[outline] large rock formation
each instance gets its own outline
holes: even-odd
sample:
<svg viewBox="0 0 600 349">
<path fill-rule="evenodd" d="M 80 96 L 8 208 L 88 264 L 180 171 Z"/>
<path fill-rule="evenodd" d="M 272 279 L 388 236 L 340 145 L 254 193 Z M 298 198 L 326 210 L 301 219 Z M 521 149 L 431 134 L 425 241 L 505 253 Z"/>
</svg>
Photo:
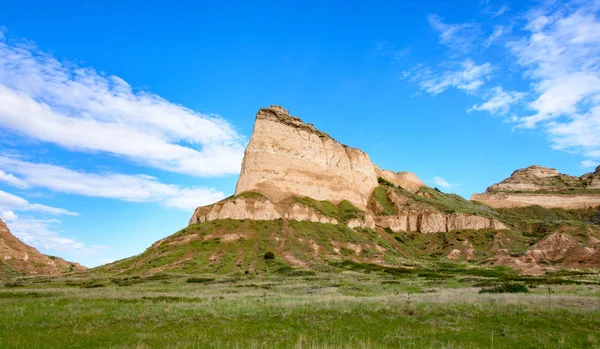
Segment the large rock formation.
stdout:
<svg viewBox="0 0 600 349">
<path fill-rule="evenodd" d="M 251 191 L 259 192 L 273 201 L 278 202 L 293 195 L 310 197 L 315 199 L 336 202 L 347 200 L 363 210 L 366 206 L 371 192 L 377 185 L 377 178 L 374 167 L 368 155 L 360 150 L 343 145 L 338 142 L 325 133 L 318 131 L 313 125 L 303 123 L 301 119 L 289 115 L 289 111 L 277 106 L 260 109 L 257 115 L 252 136 L 246 149 L 241 172 L 236 189 L 236 194 Z"/>
<path fill-rule="evenodd" d="M 514 172 L 510 177 L 503 181 L 487 188 L 486 193 L 473 195 L 471 200 L 480 202 L 495 208 L 505 208 L 537 205 L 549 208 L 567 208 L 572 209 L 594 207 L 600 206 L 600 168 L 592 173 L 587 173 L 579 177 L 562 174 L 555 169 L 534 165 Z"/>
<path fill-rule="evenodd" d="M 423 189 L 429 189 L 414 173 L 383 170 L 373 165 L 366 153 L 343 145 L 310 124 L 306 124 L 281 107 L 272 106 L 258 111 L 252 136 L 245 152 L 241 174 L 237 184 L 235 196 L 211 205 L 198 208 L 190 220 L 190 224 L 226 219 L 266 221 L 280 219 L 345 225 L 352 228 L 388 228 L 394 230 L 427 233 L 469 229 L 507 229 L 505 225 L 493 218 L 461 213 L 443 212 L 421 195 L 432 197 L 433 193 L 418 193 Z M 387 200 L 395 213 L 383 212 L 381 204 L 376 200 Z M 379 177 L 384 185 L 375 196 L 374 189 L 378 187 Z M 348 216 L 348 211 L 356 214 Z M 434 193 L 442 196 L 446 194 Z"/>
<path fill-rule="evenodd" d="M 69 262 L 57 257 L 44 255 L 32 247 L 27 245 L 11 234 L 10 230 L 4 222 L 0 219 L 0 264 L 1 262 L 0 274 L 11 274 L 15 273 L 30 274 L 59 274 L 64 272 L 85 270 L 86 268 L 76 263 Z"/>
</svg>

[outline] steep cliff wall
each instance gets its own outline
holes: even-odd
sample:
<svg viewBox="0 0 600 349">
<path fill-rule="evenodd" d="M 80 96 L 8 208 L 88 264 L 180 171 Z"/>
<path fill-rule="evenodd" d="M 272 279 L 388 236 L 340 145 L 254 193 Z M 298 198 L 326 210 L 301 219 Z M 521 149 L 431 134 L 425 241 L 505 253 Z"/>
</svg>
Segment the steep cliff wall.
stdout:
<svg viewBox="0 0 600 349">
<path fill-rule="evenodd" d="M 594 173 L 587 173 L 579 177 L 559 173 L 557 170 L 535 165 L 527 168 L 517 170 L 508 178 L 487 188 L 486 193 L 474 194 L 471 199 L 495 208 L 507 208 L 537 205 L 549 208 L 566 208 L 571 209 L 595 207 L 600 206 L 600 167 Z"/>
<path fill-rule="evenodd" d="M 374 167 L 368 155 L 360 150 L 342 145 L 326 134 L 319 131 L 310 124 L 305 124 L 298 118 L 289 115 L 288 111 L 280 107 L 273 106 L 259 110 L 257 115 L 252 136 L 246 149 L 241 172 L 236 189 L 236 195 L 249 191 L 259 192 L 276 203 L 292 195 L 305 196 L 320 200 L 327 200 L 333 202 L 348 200 L 361 209 L 365 209 L 371 192 L 377 185 L 377 178 Z"/>
</svg>

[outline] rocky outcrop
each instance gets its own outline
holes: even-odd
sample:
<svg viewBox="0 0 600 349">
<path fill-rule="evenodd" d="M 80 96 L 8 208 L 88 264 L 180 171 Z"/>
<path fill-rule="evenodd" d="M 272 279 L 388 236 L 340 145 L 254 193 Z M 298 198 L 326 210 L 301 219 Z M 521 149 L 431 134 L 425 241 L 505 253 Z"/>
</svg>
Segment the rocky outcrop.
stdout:
<svg viewBox="0 0 600 349">
<path fill-rule="evenodd" d="M 404 189 L 412 193 L 416 193 L 421 187 L 426 185 L 412 172 L 395 172 L 388 170 L 383 170 L 377 166 L 375 166 L 376 175 L 390 182 L 395 185 Z"/>
<path fill-rule="evenodd" d="M 570 235 L 559 231 L 551 234 L 541 240 L 532 246 L 522 254 L 509 254 L 505 252 L 491 259 L 489 265 L 504 265 L 512 267 L 520 271 L 525 274 L 541 274 L 556 269 L 556 267 L 571 267 L 580 268 L 593 267 L 597 268 L 600 263 L 600 246 L 593 244 L 586 246 Z M 596 239 L 590 236 L 591 242 Z"/>
<path fill-rule="evenodd" d="M 377 178 L 374 167 L 368 155 L 360 150 L 342 145 L 325 133 L 317 130 L 313 125 L 303 123 L 301 119 L 289 115 L 289 111 L 277 106 L 260 109 L 256 116 L 256 120 L 251 138 L 245 152 L 241 173 L 236 188 L 236 195 L 248 191 L 256 191 L 266 196 L 275 203 L 293 195 L 334 202 L 348 200 L 361 209 L 365 209 L 371 192 L 377 185 Z"/>
<path fill-rule="evenodd" d="M 461 213 L 445 214 L 440 212 L 430 211 L 416 212 L 418 211 L 400 211 L 397 215 L 389 216 L 380 216 L 376 217 L 376 226 L 383 228 L 388 228 L 394 231 L 403 231 L 418 232 L 426 234 L 428 233 L 445 232 L 461 230 L 478 230 L 487 229 L 500 230 L 509 229 L 503 223 L 495 219 Z"/>
<path fill-rule="evenodd" d="M 510 177 L 503 181 L 487 188 L 486 193 L 473 195 L 471 200 L 480 202 L 495 208 L 507 208 L 537 205 L 549 208 L 564 208 L 573 209 L 595 207 L 600 206 L 600 173 L 597 168 L 594 173 L 587 173 L 579 177 L 562 174 L 555 169 L 535 165 L 527 168 L 516 170 Z"/>
<path fill-rule="evenodd" d="M 496 193 L 474 194 L 470 199 L 474 201 L 480 202 L 494 208 L 506 208 L 523 207 L 537 205 L 547 208 L 558 208 L 571 209 L 594 208 L 600 206 L 600 195 L 596 194 L 538 194 L 516 193 L 504 193 Z"/>
<path fill-rule="evenodd" d="M 433 205 L 427 205 L 414 198 L 425 185 L 414 173 L 384 170 L 373 165 L 368 155 L 360 150 L 342 145 L 325 133 L 318 130 L 311 124 L 306 124 L 283 108 L 278 106 L 260 109 L 257 115 L 252 136 L 246 149 L 235 196 L 211 205 L 197 208 L 189 223 L 193 224 L 222 219 L 276 220 L 281 219 L 346 225 L 351 228 L 389 228 L 395 231 L 409 231 L 427 233 L 466 229 L 506 229 L 502 223 L 488 218 L 463 214 L 450 215 L 443 213 Z M 390 190 L 386 193 L 399 214 L 393 216 L 380 216 L 377 204 L 373 204 L 374 189 L 379 185 L 378 176 L 386 180 Z M 359 218 L 343 218 L 348 216 L 340 206 L 346 199 L 360 211 Z M 296 198 L 309 198 L 317 201 L 301 203 Z M 320 206 L 324 201 L 329 209 L 337 209 L 338 213 L 329 211 Z"/>
<path fill-rule="evenodd" d="M 208 206 L 198 207 L 192 217 L 189 223 L 193 224 L 222 219 L 241 219 L 264 220 L 271 220 L 283 218 L 275 206 L 269 199 L 237 197 L 229 200 L 225 200 Z"/>
<path fill-rule="evenodd" d="M 26 244 L 21 241 L 11 233 L 7 225 L 0 219 L 0 275 L 2 272 L 9 273 L 15 273 L 48 275 L 57 274 L 74 271 L 84 271 L 86 268 L 77 263 L 68 262 L 58 257 L 44 255 L 34 248 Z"/>
</svg>

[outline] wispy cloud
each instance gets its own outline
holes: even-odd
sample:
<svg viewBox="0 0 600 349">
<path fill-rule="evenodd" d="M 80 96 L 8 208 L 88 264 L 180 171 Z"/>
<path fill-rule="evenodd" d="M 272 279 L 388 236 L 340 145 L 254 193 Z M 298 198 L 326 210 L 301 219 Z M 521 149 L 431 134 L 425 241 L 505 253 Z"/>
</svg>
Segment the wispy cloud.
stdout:
<svg viewBox="0 0 600 349">
<path fill-rule="evenodd" d="M 584 168 L 594 168 L 600 165 L 600 162 L 595 160 L 584 160 L 579 164 Z"/>
<path fill-rule="evenodd" d="M 489 35 L 485 43 L 485 48 L 489 48 L 492 44 L 496 43 L 502 36 L 506 34 L 508 30 L 505 26 L 501 25 L 496 25 L 493 32 Z"/>
<path fill-rule="evenodd" d="M 487 111 L 492 114 L 505 114 L 509 111 L 511 106 L 516 103 L 524 97 L 524 93 L 513 91 L 505 91 L 501 86 L 497 86 L 485 94 L 487 99 L 484 103 L 478 105 L 474 105 L 468 109 L 468 112 L 475 111 Z"/>
<path fill-rule="evenodd" d="M 22 189 L 27 187 L 27 185 L 25 182 L 11 174 L 5 172 L 1 170 L 0 171 L 0 182 L 3 182 L 15 187 L 20 188 Z"/>
<path fill-rule="evenodd" d="M 20 175 L 29 186 L 49 189 L 56 192 L 94 197 L 109 198 L 132 202 L 159 202 L 167 206 L 188 210 L 192 210 L 198 206 L 215 202 L 225 197 L 224 193 L 212 189 L 199 187 L 191 188 L 182 188 L 176 185 L 164 184 L 156 178 L 145 175 L 129 175 L 114 173 L 97 173 L 79 172 L 63 167 L 49 164 L 29 162 L 10 157 L 0 156 L 0 166 Z"/>
<path fill-rule="evenodd" d="M 444 45 L 457 52 L 466 53 L 472 50 L 481 37 L 481 31 L 479 23 L 466 23 L 450 24 L 444 23 L 438 15 L 432 14 L 427 17 L 430 26 L 439 34 L 439 42 Z"/>
<path fill-rule="evenodd" d="M 72 151 L 91 152 L 101 152 L 128 159 L 134 163 L 169 171 L 201 176 L 212 176 L 239 172 L 245 141 L 227 121 L 215 116 L 201 114 L 179 105 L 170 102 L 152 93 L 134 90 L 128 83 L 116 76 L 108 76 L 91 68 L 79 67 L 71 63 L 63 63 L 29 43 L 13 42 L 0 35 L 0 126 L 19 134 L 56 145 Z"/>
<path fill-rule="evenodd" d="M 408 76 L 417 83 L 422 90 L 435 95 L 449 88 L 456 88 L 481 98 L 482 102 L 469 107 L 468 111 L 487 111 L 493 114 L 510 115 L 509 121 L 522 128 L 538 128 L 547 134 L 553 148 L 583 154 L 589 162 L 600 159 L 600 43 L 600 6 L 598 2 L 568 1 L 564 2 L 550 1 L 528 11 L 506 19 L 506 23 L 486 29 L 473 23 L 445 24 L 438 16 L 428 16 L 428 22 L 440 36 L 440 43 L 449 47 L 452 54 L 462 47 L 469 50 L 459 50 L 468 57 L 462 63 L 462 69 L 447 68 L 456 62 L 443 63 L 436 69 L 425 69 L 421 66 Z M 473 63 L 480 52 L 491 45 L 506 50 L 487 63 L 478 65 Z M 504 14 L 510 9 L 506 5 L 494 10 L 488 1 L 482 1 L 484 11 L 494 17 Z M 510 84 L 529 87 L 521 91 L 511 91 L 503 87 L 508 81 L 507 76 L 511 79 Z M 478 40 L 475 48 L 473 38 L 479 35 L 482 40 Z M 514 73 L 520 71 L 520 81 L 516 81 Z M 493 87 L 483 86 L 489 81 Z M 485 37 L 479 34 L 487 31 Z M 489 73 L 494 67 L 494 75 Z"/>
<path fill-rule="evenodd" d="M 489 63 L 484 63 L 478 66 L 471 58 L 458 63 L 452 63 L 446 64 L 446 71 L 442 73 L 425 68 L 419 67 L 413 72 L 407 73 L 407 77 L 411 80 L 419 83 L 422 90 L 428 93 L 435 95 L 443 92 L 451 87 L 463 90 L 468 93 L 472 93 L 480 88 L 491 76 L 492 68 Z"/>
<path fill-rule="evenodd" d="M 437 176 L 435 176 L 432 181 L 433 182 L 435 186 L 440 187 L 445 189 L 449 189 L 453 187 L 453 185 L 441 177 Z"/>
<path fill-rule="evenodd" d="M 518 58 L 518 63 L 526 69 L 526 75 L 534 83 L 532 92 L 537 97 L 528 104 L 535 113 L 518 118 L 519 125 L 523 127 L 541 127 L 548 132 L 554 148 L 580 152 L 588 156 L 596 157 L 600 149 L 600 63 L 600 21 L 598 17 L 599 8 L 591 3 L 580 6 L 569 5 L 556 8 L 539 8 L 532 11 L 527 15 L 526 34 L 522 39 L 509 43 L 508 48 Z"/>
<path fill-rule="evenodd" d="M 11 194 L 4 191 L 0 190 L 0 210 L 9 211 L 33 211 L 47 214 L 56 215 L 66 215 L 75 216 L 78 214 L 68 210 L 34 203 L 30 203 L 25 199 L 16 195 Z"/>
</svg>

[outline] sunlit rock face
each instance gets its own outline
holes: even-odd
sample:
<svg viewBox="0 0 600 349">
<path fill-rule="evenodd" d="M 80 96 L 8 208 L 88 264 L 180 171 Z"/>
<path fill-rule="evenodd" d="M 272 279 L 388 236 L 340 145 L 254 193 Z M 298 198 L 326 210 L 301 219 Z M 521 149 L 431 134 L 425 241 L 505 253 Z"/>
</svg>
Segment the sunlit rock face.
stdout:
<svg viewBox="0 0 600 349">
<path fill-rule="evenodd" d="M 236 195 L 247 191 L 259 192 L 276 203 L 292 195 L 312 197 L 317 200 L 325 200 L 333 202 L 348 200 L 361 209 L 365 209 L 371 192 L 378 184 L 374 166 L 368 155 L 360 150 L 342 145 L 325 133 L 317 130 L 312 124 L 305 124 L 299 118 L 289 115 L 289 111 L 277 106 L 260 109 L 257 115 L 252 136 L 245 152 L 241 173 L 236 188 Z"/>
</svg>

